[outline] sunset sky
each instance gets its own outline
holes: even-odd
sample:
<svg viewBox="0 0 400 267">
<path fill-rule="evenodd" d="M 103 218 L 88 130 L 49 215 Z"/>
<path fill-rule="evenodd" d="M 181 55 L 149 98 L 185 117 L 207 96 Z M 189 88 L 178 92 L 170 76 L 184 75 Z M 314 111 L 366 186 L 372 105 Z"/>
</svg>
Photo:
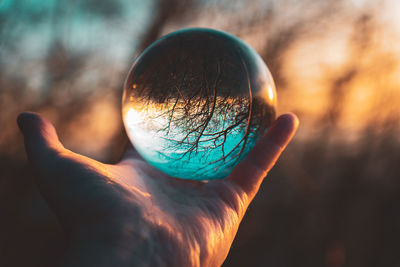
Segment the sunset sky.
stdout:
<svg viewBox="0 0 400 267">
<path fill-rule="evenodd" d="M 185 27 L 210 27 L 228 31 L 240 37 L 262 55 L 269 46 L 271 38 L 289 33 L 297 25 L 301 25 L 286 48 L 273 56 L 283 61 L 279 73 L 286 82 L 277 84 L 279 112 L 294 111 L 299 115 L 302 122 L 298 138 L 306 138 L 321 125 L 333 95 L 332 83 L 350 75 L 350 80 L 343 85 L 346 96 L 337 103 L 342 107 L 337 119 L 338 129 L 346 132 L 345 138 L 357 139 L 357 133 L 373 120 L 386 120 L 389 116 L 394 121 L 399 115 L 397 105 L 400 101 L 400 71 L 399 67 L 400 13 L 400 2 L 395 0 L 377 1 L 358 0 L 329 3 L 310 1 L 229 1 L 230 5 L 222 1 L 202 1 L 191 14 L 176 22 L 166 23 L 160 35 Z M 22 89 L 26 98 L 22 102 L 30 106 L 40 105 L 43 95 L 49 91 L 49 67 L 69 59 L 75 60 L 79 66 L 69 79 L 58 85 L 65 89 L 63 94 L 78 95 L 104 89 L 122 91 L 122 84 L 129 68 L 138 54 L 138 43 L 153 19 L 154 3 L 150 1 L 105 1 L 101 6 L 94 1 L 75 1 L 67 4 L 56 0 L 41 1 L 27 0 L 22 1 L 2 0 L 0 4 L 0 18 L 3 25 L 0 30 L 0 58 L 3 79 L 24 81 Z M 105 109 L 109 112 L 92 113 L 87 117 L 100 116 L 99 120 L 117 118 L 120 107 L 102 98 L 101 105 L 93 102 L 93 110 Z M 104 143 L 119 130 L 117 124 L 107 129 L 93 122 L 93 131 L 87 131 L 98 136 L 108 136 Z M 71 132 L 84 139 L 89 151 L 98 145 L 83 137 L 86 133 L 78 133 L 72 125 Z M 68 97 L 58 97 L 59 107 L 68 103 Z M 264 57 L 265 63 L 271 67 L 272 60 Z M 57 57 L 48 58 L 50 53 L 58 53 Z M 268 10 L 272 8 L 275 12 L 270 17 Z M 8 101 L 5 105 L 14 105 Z"/>
</svg>

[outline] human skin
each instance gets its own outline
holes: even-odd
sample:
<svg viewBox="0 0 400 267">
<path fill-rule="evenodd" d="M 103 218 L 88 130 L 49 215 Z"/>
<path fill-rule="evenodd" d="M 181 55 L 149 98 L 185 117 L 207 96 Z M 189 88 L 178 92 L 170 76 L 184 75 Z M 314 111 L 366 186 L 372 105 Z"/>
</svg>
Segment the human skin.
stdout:
<svg viewBox="0 0 400 267">
<path fill-rule="evenodd" d="M 298 120 L 294 114 L 284 114 L 276 120 L 265 135 L 238 165 L 229 176 L 223 179 L 210 181 L 195 181 L 172 178 L 157 170 L 142 159 L 132 147 L 127 148 L 120 162 L 114 165 L 105 164 L 70 151 L 62 145 L 52 124 L 37 113 L 21 113 L 17 120 L 24 137 L 26 152 L 35 173 L 35 180 L 40 192 L 64 229 L 70 243 L 58 266 L 186 266 L 220 266 L 226 258 L 240 223 L 246 210 L 256 194 L 263 180 L 293 136 L 298 126 Z"/>
</svg>

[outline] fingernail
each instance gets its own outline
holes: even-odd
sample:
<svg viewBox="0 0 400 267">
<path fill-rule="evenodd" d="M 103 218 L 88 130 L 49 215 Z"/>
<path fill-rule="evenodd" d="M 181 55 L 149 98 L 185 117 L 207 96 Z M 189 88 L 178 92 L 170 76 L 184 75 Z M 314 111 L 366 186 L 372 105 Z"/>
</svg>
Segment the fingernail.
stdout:
<svg viewBox="0 0 400 267">
<path fill-rule="evenodd" d="M 23 112 L 19 114 L 17 118 L 17 124 L 21 132 L 24 134 L 24 132 L 26 129 L 27 121 L 25 121 L 31 117 L 36 116 L 36 114 L 32 112 Z"/>
<path fill-rule="evenodd" d="M 24 114 L 26 113 L 20 113 L 17 118 L 17 124 L 21 132 L 24 133 L 23 128 Z"/>
</svg>

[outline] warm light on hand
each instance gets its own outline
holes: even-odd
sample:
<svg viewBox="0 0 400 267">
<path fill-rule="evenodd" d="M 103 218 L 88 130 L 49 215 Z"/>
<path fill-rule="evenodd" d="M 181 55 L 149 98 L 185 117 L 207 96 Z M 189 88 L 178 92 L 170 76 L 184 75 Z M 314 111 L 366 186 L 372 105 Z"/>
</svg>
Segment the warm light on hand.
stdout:
<svg viewBox="0 0 400 267">
<path fill-rule="evenodd" d="M 262 181 L 294 134 L 298 124 L 297 117 L 288 113 L 278 118 L 265 135 L 245 158 L 226 179 L 204 182 L 183 180 L 169 177 L 144 161 L 132 147 L 128 148 L 123 158 L 118 164 L 108 165 L 74 153 L 65 148 L 60 142 L 53 126 L 45 118 L 33 113 L 22 113 L 17 120 L 23 134 L 28 157 L 36 172 L 36 181 L 41 193 L 62 224 L 69 239 L 69 246 L 62 261 L 63 266 L 220 266 L 227 255 L 241 220 L 249 204 L 255 195 Z"/>
</svg>

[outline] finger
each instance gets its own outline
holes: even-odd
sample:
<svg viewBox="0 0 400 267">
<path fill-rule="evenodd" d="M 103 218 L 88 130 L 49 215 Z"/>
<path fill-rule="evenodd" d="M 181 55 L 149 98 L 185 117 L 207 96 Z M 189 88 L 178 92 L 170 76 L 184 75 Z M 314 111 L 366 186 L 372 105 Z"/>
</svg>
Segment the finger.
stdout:
<svg viewBox="0 0 400 267">
<path fill-rule="evenodd" d="M 282 152 L 294 135 L 299 123 L 298 119 L 294 114 L 288 113 L 279 117 L 273 124 L 262 139 L 258 141 L 256 145 L 250 152 L 238 165 L 228 177 L 227 179 L 241 188 L 252 199 L 258 190 L 261 183 L 270 169 L 272 168 Z"/>
<path fill-rule="evenodd" d="M 24 136 L 24 141 L 27 154 L 29 160 L 38 173 L 38 182 L 40 186 L 50 187 L 50 191 L 57 193 L 61 191 L 67 191 L 66 186 L 75 187 L 79 185 L 81 187 L 86 183 L 90 183 L 91 179 L 81 179 L 80 176 L 85 175 L 90 177 L 90 173 L 103 173 L 106 177 L 107 171 L 102 163 L 72 152 L 64 147 L 59 140 L 58 136 L 54 127 L 48 120 L 38 114 L 26 112 L 19 115 L 17 119 L 18 124 Z"/>
<path fill-rule="evenodd" d="M 28 158 L 38 169 L 42 169 L 48 165 L 59 153 L 65 150 L 63 146 L 60 142 L 57 134 L 54 127 L 51 123 L 41 116 L 35 113 L 28 112 L 24 112 L 18 116 L 17 121 L 19 127 L 24 136 L 24 141 L 27 154 Z"/>
<path fill-rule="evenodd" d="M 19 127 L 24 137 L 25 148 L 27 156 L 35 172 L 35 180 L 39 190 L 51 208 L 57 213 L 57 210 L 64 210 L 65 208 L 63 204 L 64 192 L 68 190 L 63 181 L 66 178 L 62 177 L 67 173 L 62 169 L 65 169 L 60 160 L 60 155 L 67 151 L 60 142 L 54 126 L 47 120 L 38 114 L 29 112 L 25 112 L 18 115 L 17 122 Z"/>
<path fill-rule="evenodd" d="M 48 120 L 38 114 L 29 112 L 19 114 L 17 121 L 18 125 L 24 137 L 25 148 L 28 159 L 36 173 L 35 180 L 41 193 L 45 197 L 48 202 L 52 202 L 63 194 L 62 192 L 67 190 L 66 185 L 66 180 L 71 180 L 67 176 L 71 168 L 66 166 L 65 161 L 60 158 L 73 153 L 66 149 L 65 149 L 59 140 L 58 136 L 54 127 Z"/>
<path fill-rule="evenodd" d="M 41 193 L 50 207 L 56 214 L 64 225 L 71 225 L 71 223 L 89 215 L 100 214 L 103 207 L 99 203 L 104 203 L 104 199 L 110 199 L 109 195 L 114 191 L 109 189 L 113 183 L 109 178 L 108 170 L 104 164 L 72 152 L 64 148 L 60 142 L 54 127 L 51 123 L 41 116 L 34 113 L 23 113 L 18 116 L 17 121 L 23 135 L 28 158 L 36 172 L 36 182 Z"/>
</svg>

